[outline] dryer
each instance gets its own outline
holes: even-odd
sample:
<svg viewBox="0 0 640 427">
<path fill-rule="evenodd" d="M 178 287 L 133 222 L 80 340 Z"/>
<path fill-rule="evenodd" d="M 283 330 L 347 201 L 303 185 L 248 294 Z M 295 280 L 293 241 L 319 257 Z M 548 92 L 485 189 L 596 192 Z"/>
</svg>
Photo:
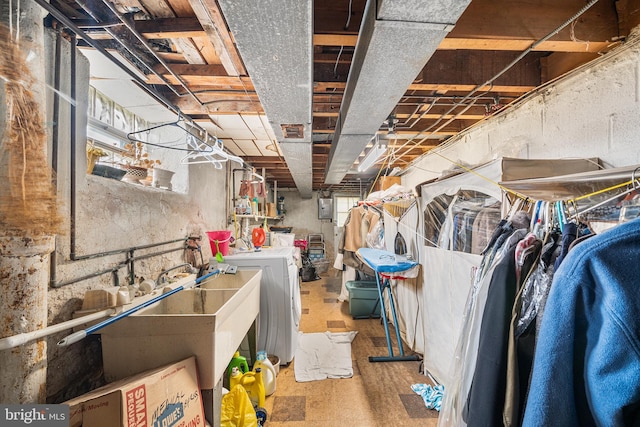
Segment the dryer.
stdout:
<svg viewBox="0 0 640 427">
<path fill-rule="evenodd" d="M 257 350 L 266 350 L 268 354 L 278 355 L 281 364 L 287 364 L 292 361 L 296 350 L 301 312 L 301 302 L 299 280 L 299 270 L 294 258 L 296 247 L 276 247 L 266 248 L 256 252 L 243 252 L 225 256 L 225 263 L 236 266 L 240 269 L 262 270 L 262 274 L 260 294 L 260 310 L 257 327 L 258 331 Z"/>
</svg>

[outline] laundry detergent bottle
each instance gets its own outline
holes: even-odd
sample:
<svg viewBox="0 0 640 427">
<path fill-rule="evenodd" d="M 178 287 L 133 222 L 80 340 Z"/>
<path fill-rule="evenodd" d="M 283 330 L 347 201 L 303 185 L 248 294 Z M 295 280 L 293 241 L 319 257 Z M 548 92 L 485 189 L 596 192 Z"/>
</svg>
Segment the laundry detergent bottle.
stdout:
<svg viewBox="0 0 640 427">
<path fill-rule="evenodd" d="M 238 368 L 241 374 L 248 372 L 249 370 L 247 361 L 245 357 L 240 355 L 239 351 L 236 351 L 228 366 L 227 371 L 227 377 L 229 380 L 232 374 L 233 367 Z"/>
<path fill-rule="evenodd" d="M 254 365 L 254 369 L 261 368 L 263 381 L 265 391 L 265 395 L 268 396 L 274 393 L 276 389 L 276 373 L 275 368 L 269 359 L 268 359 L 266 351 L 258 351 Z"/>
<path fill-rule="evenodd" d="M 251 401 L 254 406 L 263 407 L 265 400 L 265 394 L 264 385 L 262 377 L 262 370 L 258 368 L 243 374 L 237 367 L 233 367 L 230 379 L 230 389 L 233 389 L 237 385 L 241 385 L 246 391 Z"/>
</svg>

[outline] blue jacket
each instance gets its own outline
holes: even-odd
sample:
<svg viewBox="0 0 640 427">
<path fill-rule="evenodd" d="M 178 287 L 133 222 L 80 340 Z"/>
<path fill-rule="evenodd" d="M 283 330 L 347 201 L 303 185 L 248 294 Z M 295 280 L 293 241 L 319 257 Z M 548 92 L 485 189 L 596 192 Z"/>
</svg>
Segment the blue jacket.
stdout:
<svg viewBox="0 0 640 427">
<path fill-rule="evenodd" d="M 555 274 L 539 332 L 531 380 L 524 417 L 523 426 L 616 426 L 639 425 L 640 421 L 640 218 L 615 227 L 578 245 L 571 250 Z"/>
</svg>

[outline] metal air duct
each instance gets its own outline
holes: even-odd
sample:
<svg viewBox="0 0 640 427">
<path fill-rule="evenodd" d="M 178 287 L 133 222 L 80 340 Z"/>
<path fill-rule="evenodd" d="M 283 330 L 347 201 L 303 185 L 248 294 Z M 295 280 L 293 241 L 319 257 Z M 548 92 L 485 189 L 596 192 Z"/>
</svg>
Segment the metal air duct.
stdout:
<svg viewBox="0 0 640 427">
<path fill-rule="evenodd" d="M 312 198 L 312 127 L 313 55 L 312 39 L 313 35 L 313 0 L 265 0 L 253 1 L 219 0 L 219 3 L 262 105 L 278 141 L 282 152 L 301 196 L 305 198 Z"/>
<path fill-rule="evenodd" d="M 408 88 L 471 1 L 469 0 L 369 0 L 366 6 L 342 102 L 326 171 L 325 184 L 339 184 L 368 143 L 395 107 Z"/>
</svg>

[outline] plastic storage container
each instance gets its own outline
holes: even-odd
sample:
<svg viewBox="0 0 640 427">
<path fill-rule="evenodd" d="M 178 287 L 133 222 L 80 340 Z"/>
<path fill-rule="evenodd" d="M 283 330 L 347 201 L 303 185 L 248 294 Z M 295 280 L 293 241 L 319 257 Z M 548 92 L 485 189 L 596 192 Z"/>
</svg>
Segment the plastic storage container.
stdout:
<svg viewBox="0 0 640 427">
<path fill-rule="evenodd" d="M 347 281 L 345 286 L 349 293 L 349 314 L 354 318 L 360 318 L 379 317 L 381 305 L 379 301 L 377 286 L 376 281 Z"/>
<path fill-rule="evenodd" d="M 329 265 L 329 261 L 325 258 L 322 258 L 311 261 L 316 269 L 317 274 L 324 274 L 328 272 Z"/>
</svg>

